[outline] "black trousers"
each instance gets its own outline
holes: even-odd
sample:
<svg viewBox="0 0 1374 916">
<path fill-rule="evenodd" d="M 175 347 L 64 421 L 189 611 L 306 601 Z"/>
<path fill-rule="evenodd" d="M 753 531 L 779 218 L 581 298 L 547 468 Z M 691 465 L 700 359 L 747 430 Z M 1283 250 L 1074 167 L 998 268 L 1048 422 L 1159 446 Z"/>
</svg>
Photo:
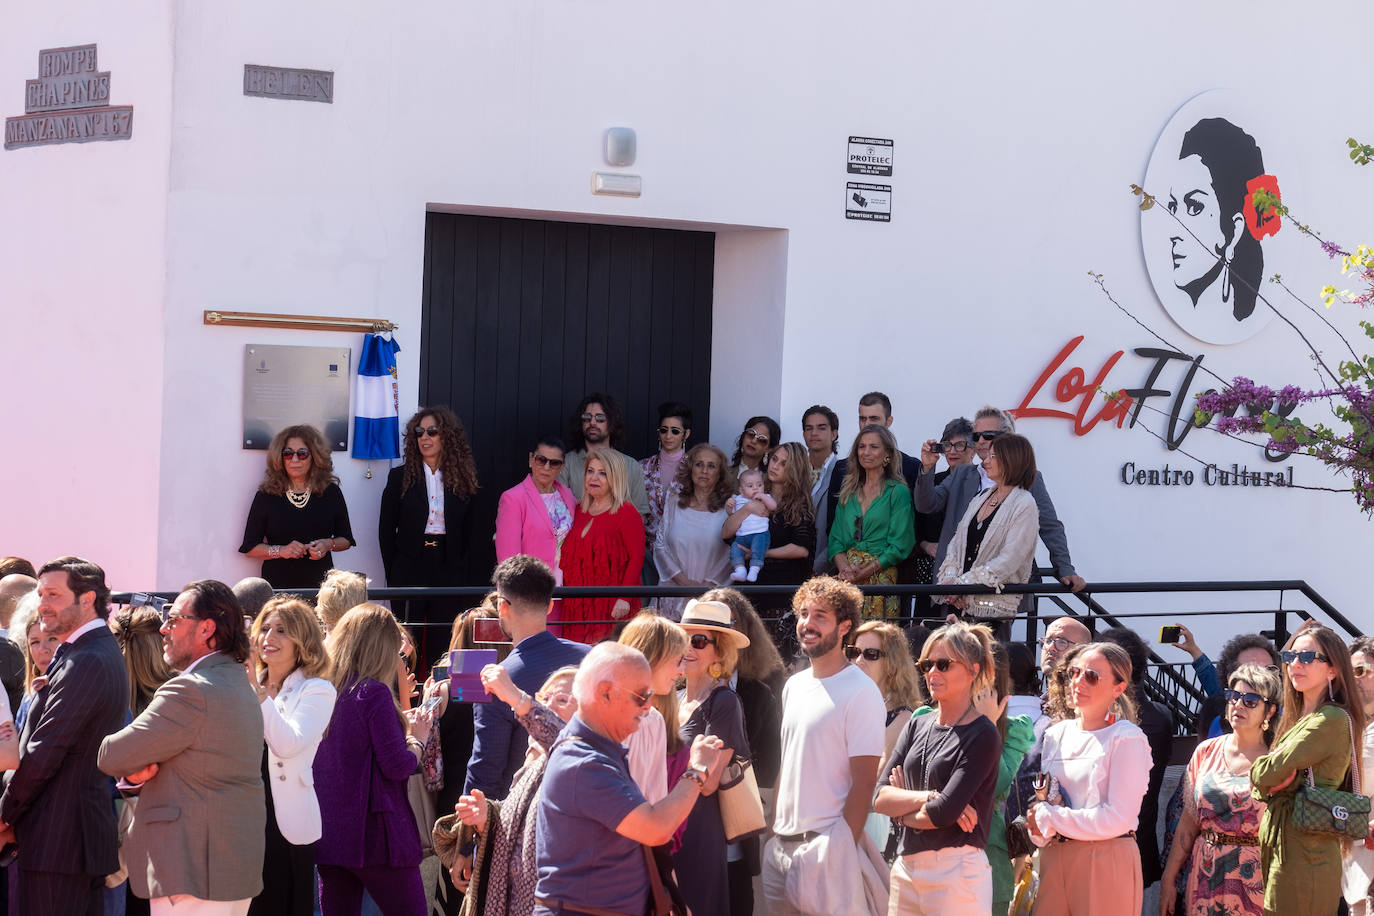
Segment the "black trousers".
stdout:
<svg viewBox="0 0 1374 916">
<path fill-rule="evenodd" d="M 10 899 L 10 912 L 23 916 L 54 916 L 59 913 L 68 916 L 102 916 L 104 877 L 18 869 L 17 900 Z"/>
<path fill-rule="evenodd" d="M 449 646 L 453 622 L 470 604 L 462 598 L 432 598 L 391 602 L 396 616 L 412 632 L 417 654 L 417 680 L 423 681 L 428 669 Z M 397 555 L 387 584 L 393 587 L 448 587 L 461 585 L 458 558 L 449 556 L 450 541 L 443 535 L 427 535 L 423 543 L 431 545 L 423 547 L 418 555 Z"/>
</svg>

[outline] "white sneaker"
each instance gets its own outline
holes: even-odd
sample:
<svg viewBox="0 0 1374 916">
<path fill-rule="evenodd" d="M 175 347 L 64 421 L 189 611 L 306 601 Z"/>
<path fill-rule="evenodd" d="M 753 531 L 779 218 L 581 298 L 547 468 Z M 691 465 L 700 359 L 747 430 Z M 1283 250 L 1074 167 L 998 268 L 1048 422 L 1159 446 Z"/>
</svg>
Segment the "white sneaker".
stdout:
<svg viewBox="0 0 1374 916">
<path fill-rule="evenodd" d="M 747 581 L 748 573 L 743 565 L 737 566 L 731 575 L 731 581 L 736 582 Z"/>
<path fill-rule="evenodd" d="M 749 569 L 747 577 L 747 581 L 751 582 L 756 582 L 760 571 L 762 567 L 754 566 Z"/>
</svg>

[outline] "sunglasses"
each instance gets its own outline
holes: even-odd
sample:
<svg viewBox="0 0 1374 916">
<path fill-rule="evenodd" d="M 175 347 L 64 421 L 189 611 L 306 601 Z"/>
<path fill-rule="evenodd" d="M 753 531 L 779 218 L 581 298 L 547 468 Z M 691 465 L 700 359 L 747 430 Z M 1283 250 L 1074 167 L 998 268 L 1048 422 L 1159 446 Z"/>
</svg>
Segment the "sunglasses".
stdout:
<svg viewBox="0 0 1374 916">
<path fill-rule="evenodd" d="M 541 467 L 548 467 L 554 469 L 558 469 L 564 466 L 565 460 L 561 458 L 550 458 L 541 454 L 536 453 L 531 455 L 533 462 Z"/>
<path fill-rule="evenodd" d="M 684 430 L 678 427 L 670 427 L 665 425 L 659 427 L 658 430 L 659 435 L 681 435 Z"/>
<path fill-rule="evenodd" d="M 886 654 L 883 650 L 874 648 L 866 648 L 862 649 L 855 645 L 849 645 L 844 648 L 844 653 L 847 658 L 852 661 L 856 661 L 861 657 L 870 662 L 876 662 L 883 658 Z"/>
<path fill-rule="evenodd" d="M 716 638 L 704 634 L 698 633 L 691 635 L 690 640 L 691 647 L 696 650 L 703 650 L 708 644 L 713 646 L 717 644 Z"/>
<path fill-rule="evenodd" d="M 942 447 L 945 452 L 961 452 L 965 451 L 970 447 L 970 443 L 966 441 L 961 440 L 954 442 L 941 442 Z"/>
<path fill-rule="evenodd" d="M 751 438 L 755 441 L 766 445 L 770 442 L 768 434 L 760 433 L 751 429 L 746 429 L 742 435 L 742 439 L 747 439 Z"/>
<path fill-rule="evenodd" d="M 607 415 L 604 413 L 583 413 L 580 418 L 582 422 L 597 422 L 599 423 L 607 421 Z"/>
<path fill-rule="evenodd" d="M 430 437 L 438 437 L 441 432 L 440 426 L 432 425 L 427 427 L 421 427 L 416 429 L 416 434 L 417 438 Z"/>
<path fill-rule="evenodd" d="M 1102 678 L 1102 674 L 1094 669 L 1086 668 L 1081 668 L 1077 666 L 1069 666 L 1064 673 L 1067 683 L 1072 683 L 1078 680 L 1081 676 L 1086 683 L 1090 686 L 1094 686 L 1098 685 Z"/>
<path fill-rule="evenodd" d="M 1284 650 L 1279 653 L 1283 663 L 1289 665 L 1300 663 L 1304 665 L 1311 665 L 1315 660 L 1330 664 L 1329 658 L 1324 654 L 1318 651 L 1310 650 L 1298 651 Z"/>
<path fill-rule="evenodd" d="M 652 692 L 642 695 L 619 684 L 613 684 L 616 688 L 621 690 L 633 697 L 637 702 L 640 707 L 649 707 L 652 697 Z"/>
<path fill-rule="evenodd" d="M 294 457 L 300 460 L 308 460 L 311 456 L 310 450 L 306 448 L 301 448 L 294 450 L 287 448 L 280 453 L 283 460 Z"/>
<path fill-rule="evenodd" d="M 1258 694 L 1253 692 L 1241 692 L 1228 687 L 1223 693 L 1228 703 L 1239 703 L 1248 709 L 1256 709 L 1262 702 L 1266 702 L 1265 698 Z"/>
<path fill-rule="evenodd" d="M 1003 431 L 986 431 L 982 432 L 975 432 L 973 436 L 973 441 L 981 441 L 990 442 L 1003 435 Z"/>
<path fill-rule="evenodd" d="M 927 674 L 933 669 L 937 670 L 942 673 L 947 672 L 953 664 L 962 664 L 957 660 L 949 658 L 941 658 L 937 659 L 926 659 L 919 662 L 917 666 L 922 674 Z"/>
</svg>

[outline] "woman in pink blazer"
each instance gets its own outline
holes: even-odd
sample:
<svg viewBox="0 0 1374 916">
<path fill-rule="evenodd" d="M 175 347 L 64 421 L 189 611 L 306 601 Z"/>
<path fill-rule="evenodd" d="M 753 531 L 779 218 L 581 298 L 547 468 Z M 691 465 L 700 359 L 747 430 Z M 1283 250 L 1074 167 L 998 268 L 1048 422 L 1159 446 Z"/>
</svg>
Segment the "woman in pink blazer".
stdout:
<svg viewBox="0 0 1374 916">
<path fill-rule="evenodd" d="M 495 536 L 496 559 L 498 563 L 517 554 L 533 555 L 551 566 L 558 584 L 563 584 L 559 565 L 561 546 L 571 528 L 577 501 L 568 487 L 556 480 L 564 462 L 564 447 L 562 442 L 552 436 L 540 439 L 529 456 L 529 474 L 523 481 L 501 494 L 498 506 Z"/>
</svg>

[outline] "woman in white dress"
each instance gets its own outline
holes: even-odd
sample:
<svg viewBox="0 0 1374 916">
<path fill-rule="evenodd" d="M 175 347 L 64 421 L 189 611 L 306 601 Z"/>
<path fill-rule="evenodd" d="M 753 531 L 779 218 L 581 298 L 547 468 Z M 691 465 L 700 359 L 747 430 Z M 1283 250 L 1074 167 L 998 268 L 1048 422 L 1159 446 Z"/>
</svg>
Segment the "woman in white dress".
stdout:
<svg viewBox="0 0 1374 916">
<path fill-rule="evenodd" d="M 721 537 L 721 528 L 728 515 L 724 505 L 733 492 L 724 452 L 713 445 L 704 442 L 690 449 L 677 470 L 677 481 L 681 493 L 666 500 L 663 517 L 654 545 L 654 559 L 662 584 L 699 587 L 703 590 L 727 584 L 729 580 L 729 542 Z M 675 620 L 679 619 L 688 598 L 659 598 L 659 614 Z"/>
</svg>

